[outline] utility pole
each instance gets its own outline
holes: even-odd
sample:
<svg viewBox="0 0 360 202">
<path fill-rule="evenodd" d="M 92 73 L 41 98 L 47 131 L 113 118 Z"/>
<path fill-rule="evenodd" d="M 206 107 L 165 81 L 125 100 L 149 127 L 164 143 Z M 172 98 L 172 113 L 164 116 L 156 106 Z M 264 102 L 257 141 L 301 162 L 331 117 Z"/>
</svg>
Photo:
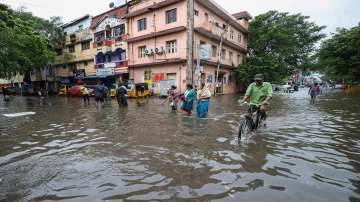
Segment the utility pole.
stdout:
<svg viewBox="0 0 360 202">
<path fill-rule="evenodd" d="M 186 83 L 189 84 L 193 84 L 193 75 L 194 55 L 194 0 L 187 0 L 187 66 Z"/>
</svg>

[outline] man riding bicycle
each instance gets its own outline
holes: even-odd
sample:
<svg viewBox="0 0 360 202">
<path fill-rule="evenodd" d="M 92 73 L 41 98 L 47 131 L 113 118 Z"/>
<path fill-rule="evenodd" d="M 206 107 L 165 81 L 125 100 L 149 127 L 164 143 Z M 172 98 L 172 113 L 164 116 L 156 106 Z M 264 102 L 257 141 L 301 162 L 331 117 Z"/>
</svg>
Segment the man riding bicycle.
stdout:
<svg viewBox="0 0 360 202">
<path fill-rule="evenodd" d="M 273 92 L 271 84 L 267 82 L 263 82 L 264 78 L 265 77 L 261 74 L 256 74 L 254 80 L 256 82 L 254 82 L 248 86 L 244 99 L 245 102 L 250 102 L 250 107 L 249 111 L 250 113 L 254 112 L 254 107 L 256 111 L 256 109 L 260 108 L 261 117 L 262 117 L 261 121 L 264 125 L 265 127 L 266 123 L 266 113 L 268 109 L 269 101 L 271 100 Z"/>
</svg>

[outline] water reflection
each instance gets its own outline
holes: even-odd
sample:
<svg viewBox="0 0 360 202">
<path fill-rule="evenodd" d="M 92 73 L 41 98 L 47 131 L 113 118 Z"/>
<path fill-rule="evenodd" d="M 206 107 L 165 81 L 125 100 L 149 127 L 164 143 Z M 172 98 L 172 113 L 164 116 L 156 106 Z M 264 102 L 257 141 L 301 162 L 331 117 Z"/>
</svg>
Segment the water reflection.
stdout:
<svg viewBox="0 0 360 202">
<path fill-rule="evenodd" d="M 171 113 L 166 105 L 161 105 L 161 100 L 153 99 L 145 106 L 137 106 L 133 100 L 128 108 L 119 108 L 116 102 L 108 101 L 102 109 L 97 109 L 93 102 L 91 106 L 84 106 L 81 99 L 71 98 L 48 98 L 41 101 L 39 98 L 15 98 L 10 104 L 0 103 L 0 114 L 28 111 L 37 112 L 34 116 L 11 118 L 0 117 L 0 200 L 8 201 L 35 200 L 98 201 L 140 200 L 167 201 L 184 200 L 209 201 L 360 201 L 360 180 L 359 176 L 360 160 L 359 95 L 353 94 L 329 93 L 320 97 L 317 103 L 310 105 L 306 92 L 302 91 L 295 94 L 277 95 L 272 102 L 268 128 L 260 130 L 246 142 L 238 143 L 236 135 L 241 113 L 245 113 L 246 109 L 238 105 L 238 96 L 225 96 L 217 98 L 212 101 L 209 117 L 202 120 L 176 113 Z"/>
</svg>

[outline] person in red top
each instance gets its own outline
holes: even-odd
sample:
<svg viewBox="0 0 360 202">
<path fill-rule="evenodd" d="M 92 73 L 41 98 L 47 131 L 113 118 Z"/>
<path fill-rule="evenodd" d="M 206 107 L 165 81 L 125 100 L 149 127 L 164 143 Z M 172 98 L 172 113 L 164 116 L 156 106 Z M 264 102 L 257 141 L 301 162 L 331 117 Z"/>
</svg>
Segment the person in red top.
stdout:
<svg viewBox="0 0 360 202">
<path fill-rule="evenodd" d="M 315 102 L 316 98 L 320 93 L 320 87 L 318 83 L 316 83 L 310 87 L 309 92 L 309 93 L 311 97 L 311 101 L 314 102 Z"/>
</svg>

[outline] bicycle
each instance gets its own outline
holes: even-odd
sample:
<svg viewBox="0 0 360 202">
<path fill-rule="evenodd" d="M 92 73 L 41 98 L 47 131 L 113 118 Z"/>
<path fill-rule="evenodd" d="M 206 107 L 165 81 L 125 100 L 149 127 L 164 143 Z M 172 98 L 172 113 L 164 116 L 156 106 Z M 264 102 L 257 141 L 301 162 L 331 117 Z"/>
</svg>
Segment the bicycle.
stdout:
<svg viewBox="0 0 360 202">
<path fill-rule="evenodd" d="M 239 130 L 238 135 L 239 141 L 243 135 L 245 135 L 249 134 L 249 133 L 257 130 L 261 124 L 262 118 L 263 120 L 262 114 L 260 111 L 260 106 L 250 105 L 249 103 L 245 102 L 243 103 L 246 104 L 249 106 L 248 113 L 245 117 L 241 122 L 239 126 Z"/>
</svg>

